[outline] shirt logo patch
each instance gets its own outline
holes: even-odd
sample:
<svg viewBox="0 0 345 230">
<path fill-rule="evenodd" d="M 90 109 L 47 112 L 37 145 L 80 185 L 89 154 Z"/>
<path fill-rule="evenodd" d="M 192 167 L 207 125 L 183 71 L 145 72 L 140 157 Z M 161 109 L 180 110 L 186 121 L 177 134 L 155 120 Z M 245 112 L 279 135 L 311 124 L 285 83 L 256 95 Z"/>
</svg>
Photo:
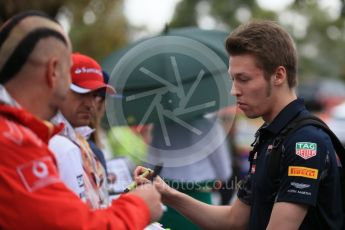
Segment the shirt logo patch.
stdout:
<svg viewBox="0 0 345 230">
<path fill-rule="evenodd" d="M 309 178 L 313 179 L 317 179 L 318 174 L 318 170 L 316 169 L 306 167 L 294 166 L 289 166 L 288 171 L 288 176 L 293 176 Z"/>
<path fill-rule="evenodd" d="M 295 151 L 296 149 L 296 155 L 300 156 L 301 157 L 306 160 L 307 159 L 311 158 L 315 156 L 316 156 L 317 152 L 317 145 L 316 143 L 306 142 L 298 142 L 297 141 Z"/>
<path fill-rule="evenodd" d="M 23 183 L 27 189 L 28 191 L 32 192 L 40 188 L 42 188 L 51 184 L 55 183 L 60 182 L 60 180 L 55 166 L 51 158 L 49 157 L 43 157 L 43 158 L 29 162 L 29 163 L 24 164 L 17 167 L 17 171 Z"/>
<path fill-rule="evenodd" d="M 304 189 L 310 187 L 310 184 L 299 183 L 295 182 L 291 182 L 290 184 L 294 187 L 298 189 Z"/>
<path fill-rule="evenodd" d="M 79 175 L 75 178 L 77 178 L 77 182 L 79 187 L 84 187 L 84 181 L 82 173 L 81 175 Z"/>
</svg>

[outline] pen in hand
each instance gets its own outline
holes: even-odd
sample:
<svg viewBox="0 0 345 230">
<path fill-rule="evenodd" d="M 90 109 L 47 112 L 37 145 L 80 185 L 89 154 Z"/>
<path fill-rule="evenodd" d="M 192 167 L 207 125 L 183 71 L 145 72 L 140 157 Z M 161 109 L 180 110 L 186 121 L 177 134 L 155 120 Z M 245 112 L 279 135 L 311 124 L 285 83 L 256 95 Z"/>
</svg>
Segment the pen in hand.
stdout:
<svg viewBox="0 0 345 230">
<path fill-rule="evenodd" d="M 126 193 L 136 188 L 137 187 L 137 183 L 138 182 L 134 181 L 132 183 L 128 185 L 126 189 L 125 188 L 124 193 Z M 146 178 L 151 172 L 152 174 L 152 170 L 148 168 L 140 175 L 140 177 L 144 177 Z"/>
<path fill-rule="evenodd" d="M 141 177 L 147 178 L 153 181 L 153 180 L 161 171 L 163 167 L 163 163 L 158 163 L 154 168 L 154 170 L 147 168 L 145 170 L 140 176 Z M 130 185 L 128 185 L 126 189 L 125 188 L 124 193 L 126 193 L 136 188 L 137 186 L 137 182 L 133 181 Z M 150 175 L 151 174 L 153 175 Z"/>
</svg>

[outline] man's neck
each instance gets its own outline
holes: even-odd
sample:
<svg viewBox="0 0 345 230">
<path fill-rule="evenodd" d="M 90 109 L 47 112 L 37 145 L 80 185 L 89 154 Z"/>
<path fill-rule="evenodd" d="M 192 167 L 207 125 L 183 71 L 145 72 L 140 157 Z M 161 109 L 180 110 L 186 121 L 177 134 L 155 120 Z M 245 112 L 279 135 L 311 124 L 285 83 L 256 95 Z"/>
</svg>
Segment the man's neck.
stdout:
<svg viewBox="0 0 345 230">
<path fill-rule="evenodd" d="M 18 82 L 10 82 L 4 86 L 4 87 L 12 99 L 16 102 L 23 108 L 38 118 L 44 120 L 49 120 L 52 115 L 47 101 L 48 99 L 44 92 L 36 87 L 32 88 L 32 84 L 28 85 Z"/>
<path fill-rule="evenodd" d="M 266 116 L 264 116 L 262 117 L 265 122 L 269 124 L 270 123 L 271 123 L 278 114 L 289 104 L 293 101 L 297 99 L 297 96 L 294 90 L 290 90 L 287 94 L 284 94 L 284 96 L 280 95 L 278 95 L 277 99 L 273 106 L 272 105 L 272 109 L 271 113 Z"/>
</svg>

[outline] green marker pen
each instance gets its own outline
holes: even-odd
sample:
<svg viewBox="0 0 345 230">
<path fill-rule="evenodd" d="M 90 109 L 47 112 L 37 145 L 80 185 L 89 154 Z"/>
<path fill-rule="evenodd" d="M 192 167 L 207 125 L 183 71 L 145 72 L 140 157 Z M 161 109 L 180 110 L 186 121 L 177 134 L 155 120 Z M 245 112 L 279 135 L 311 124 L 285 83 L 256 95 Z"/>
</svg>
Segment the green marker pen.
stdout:
<svg viewBox="0 0 345 230">
<path fill-rule="evenodd" d="M 124 193 L 126 193 L 136 188 L 137 186 L 137 185 L 136 181 L 133 181 L 132 183 L 128 185 L 126 189 L 125 188 Z M 140 176 L 141 177 L 147 177 L 152 171 L 152 170 L 147 168 Z"/>
</svg>

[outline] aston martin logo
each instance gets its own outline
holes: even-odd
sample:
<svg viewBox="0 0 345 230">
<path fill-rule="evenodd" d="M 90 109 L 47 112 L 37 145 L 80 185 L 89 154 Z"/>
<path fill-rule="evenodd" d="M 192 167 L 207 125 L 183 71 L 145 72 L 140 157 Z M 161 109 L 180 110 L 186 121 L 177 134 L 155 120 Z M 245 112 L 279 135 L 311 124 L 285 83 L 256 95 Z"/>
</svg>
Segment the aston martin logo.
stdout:
<svg viewBox="0 0 345 230">
<path fill-rule="evenodd" d="M 290 184 L 294 187 L 298 189 L 304 189 L 310 187 L 310 184 L 299 183 L 295 182 L 291 182 Z"/>
</svg>

